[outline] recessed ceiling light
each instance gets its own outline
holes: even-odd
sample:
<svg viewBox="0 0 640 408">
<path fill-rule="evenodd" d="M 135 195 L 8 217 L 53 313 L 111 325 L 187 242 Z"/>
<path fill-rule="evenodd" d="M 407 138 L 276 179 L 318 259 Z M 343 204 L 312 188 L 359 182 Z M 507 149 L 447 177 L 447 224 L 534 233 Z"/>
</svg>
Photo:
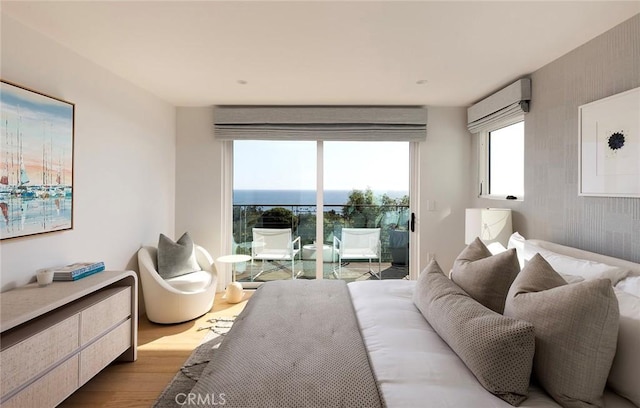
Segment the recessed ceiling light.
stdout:
<svg viewBox="0 0 640 408">
<path fill-rule="evenodd" d="M 416 81 L 416 84 L 420 85 L 424 85 L 428 83 L 428 80 L 424 79 L 421 79 Z"/>
<path fill-rule="evenodd" d="M 242 85 L 246 85 L 248 82 L 245 80 L 240 79 L 236 81 L 238 84 Z"/>
</svg>

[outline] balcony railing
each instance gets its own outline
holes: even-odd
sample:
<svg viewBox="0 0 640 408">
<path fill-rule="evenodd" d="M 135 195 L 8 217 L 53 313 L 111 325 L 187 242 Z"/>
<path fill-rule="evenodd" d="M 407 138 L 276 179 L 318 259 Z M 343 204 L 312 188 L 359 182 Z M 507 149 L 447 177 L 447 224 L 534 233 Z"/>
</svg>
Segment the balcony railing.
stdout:
<svg viewBox="0 0 640 408">
<path fill-rule="evenodd" d="M 388 262 L 399 265 L 408 264 L 408 230 L 410 215 L 408 205 L 376 205 L 364 204 L 360 205 L 346 204 L 334 205 L 324 205 L 323 218 L 324 244 L 332 244 L 334 236 L 340 237 L 342 227 L 365 228 L 381 228 L 382 262 Z M 305 205 L 255 204 L 257 205 L 233 205 L 233 235 L 234 241 L 238 246 L 235 252 L 251 254 L 252 231 L 253 227 L 264 228 L 291 228 L 295 236 L 300 236 L 302 245 L 307 245 L 315 242 L 316 233 L 317 205 Z"/>
</svg>

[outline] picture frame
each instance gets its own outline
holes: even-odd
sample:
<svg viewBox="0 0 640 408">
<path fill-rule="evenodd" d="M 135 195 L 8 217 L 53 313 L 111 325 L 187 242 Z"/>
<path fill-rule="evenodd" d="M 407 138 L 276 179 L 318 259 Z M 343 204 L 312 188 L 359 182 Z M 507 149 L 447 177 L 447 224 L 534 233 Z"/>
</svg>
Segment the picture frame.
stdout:
<svg viewBox="0 0 640 408">
<path fill-rule="evenodd" d="M 73 229 L 73 205 L 75 104 L 4 80 L 0 81 L 0 240 L 4 240 L 46 233 Z"/>
<path fill-rule="evenodd" d="M 579 196 L 620 197 L 640 197 L 640 87 L 579 106 Z"/>
</svg>

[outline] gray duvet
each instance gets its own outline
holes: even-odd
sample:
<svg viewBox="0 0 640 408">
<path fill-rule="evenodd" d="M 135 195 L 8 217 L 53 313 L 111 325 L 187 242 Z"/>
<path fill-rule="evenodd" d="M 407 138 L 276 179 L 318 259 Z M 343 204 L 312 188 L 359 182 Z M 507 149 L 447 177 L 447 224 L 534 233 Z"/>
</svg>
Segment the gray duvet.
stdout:
<svg viewBox="0 0 640 408">
<path fill-rule="evenodd" d="M 294 280 L 269 282 L 258 289 L 236 321 L 213 359 L 206 368 L 203 376 L 189 394 L 192 406 L 254 407 L 382 407 L 383 403 L 373 375 L 347 287 L 344 281 L 312 281 Z"/>
</svg>

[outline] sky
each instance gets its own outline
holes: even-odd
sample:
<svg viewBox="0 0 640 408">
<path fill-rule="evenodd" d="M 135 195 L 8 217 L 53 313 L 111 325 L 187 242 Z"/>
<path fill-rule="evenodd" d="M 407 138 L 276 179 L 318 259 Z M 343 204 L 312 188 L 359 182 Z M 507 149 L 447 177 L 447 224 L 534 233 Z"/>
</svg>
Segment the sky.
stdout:
<svg viewBox="0 0 640 408">
<path fill-rule="evenodd" d="M 491 132 L 490 154 L 492 159 L 490 162 L 490 171 L 491 177 L 490 184 L 491 194 L 500 196 L 513 195 L 520 198 L 524 195 L 524 168 L 523 164 L 524 156 L 524 121 Z"/>
<path fill-rule="evenodd" d="M 0 167 L 3 176 L 8 167 L 11 174 L 18 166 L 21 149 L 25 167 L 32 185 L 43 184 L 43 161 L 47 161 L 47 166 L 51 171 L 60 172 L 66 184 L 71 184 L 73 131 L 73 104 L 56 100 L 3 82 L 0 89 L 1 120 L 0 127 Z"/>
<path fill-rule="evenodd" d="M 408 191 L 409 183 L 409 142 L 324 142 L 324 190 L 346 190 L 370 188 L 375 191 Z M 305 190 L 316 190 L 316 142 L 286 141 L 234 141 L 234 189 Z"/>
</svg>

